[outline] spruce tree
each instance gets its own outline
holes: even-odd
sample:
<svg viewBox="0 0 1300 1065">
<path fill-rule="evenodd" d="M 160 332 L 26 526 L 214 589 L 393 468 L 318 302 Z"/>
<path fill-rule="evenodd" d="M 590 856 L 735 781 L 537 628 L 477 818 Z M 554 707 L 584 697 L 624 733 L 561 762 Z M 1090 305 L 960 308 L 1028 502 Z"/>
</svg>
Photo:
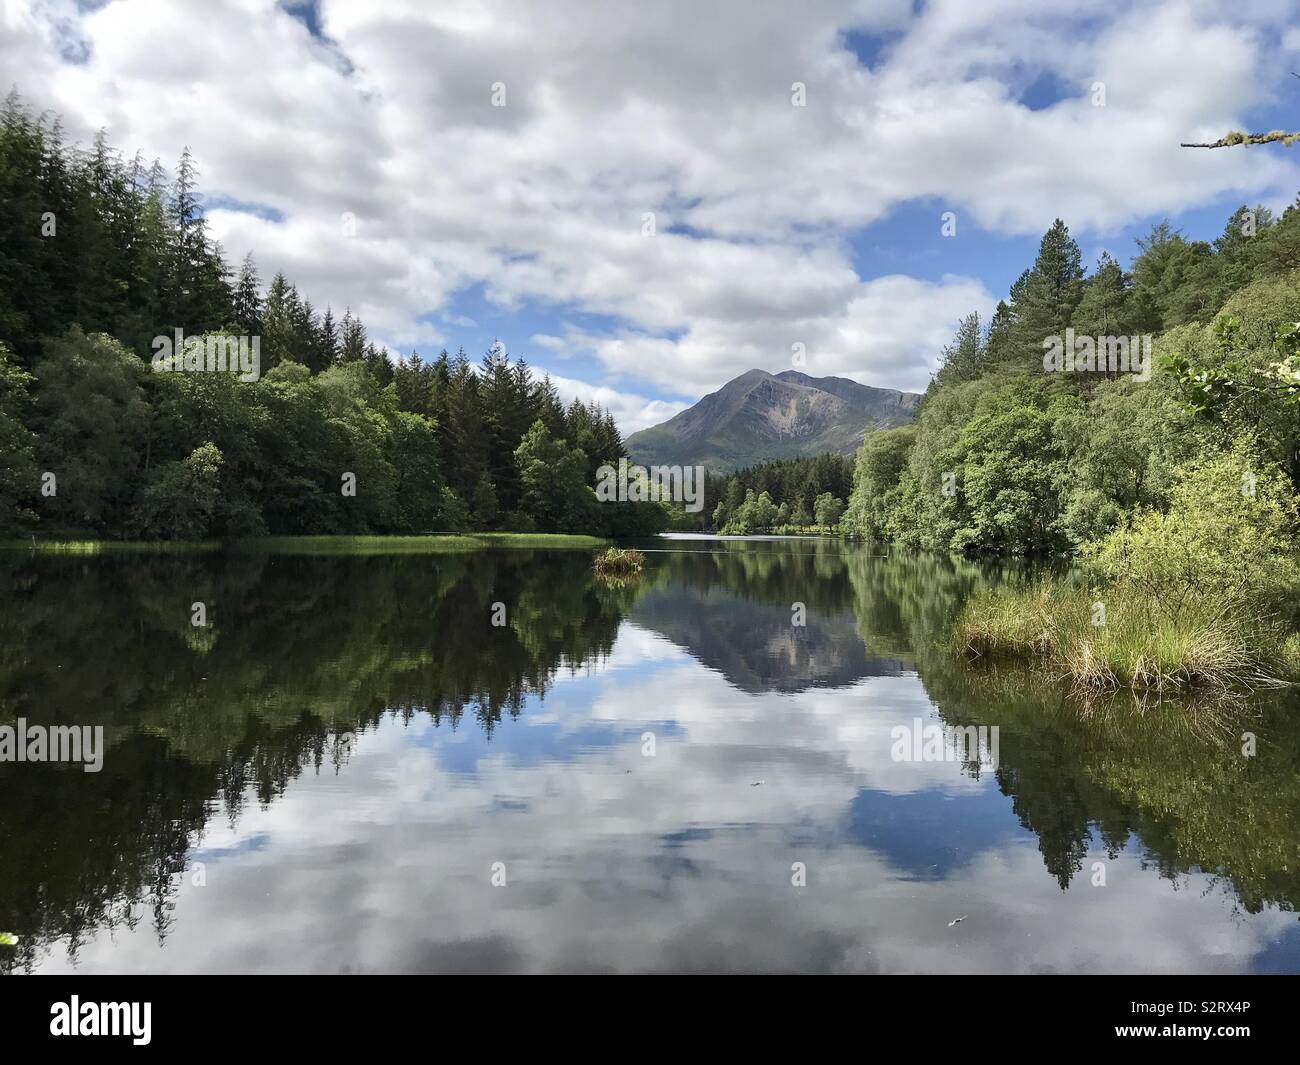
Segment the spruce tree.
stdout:
<svg viewBox="0 0 1300 1065">
<path fill-rule="evenodd" d="M 327 368 L 336 364 L 339 360 L 339 352 L 340 348 L 338 327 L 333 317 L 331 308 L 327 305 L 326 311 L 321 318 L 316 339 L 316 345 L 323 368 Z"/>
<path fill-rule="evenodd" d="M 1013 288 L 1012 297 L 1016 337 L 1022 355 L 1041 356 L 1042 342 L 1049 337 L 1063 335 L 1082 296 L 1084 274 L 1079 246 L 1071 237 L 1064 222 L 1058 218 L 1043 236 L 1034 266 Z"/>
<path fill-rule="evenodd" d="M 339 362 L 355 362 L 363 360 L 366 354 L 367 342 L 366 332 L 362 323 L 351 315 L 350 308 L 345 308 L 345 314 L 341 324 L 340 333 L 340 339 Z"/>
<path fill-rule="evenodd" d="M 1119 264 L 1108 253 L 1103 252 L 1093 273 L 1086 280 L 1083 287 L 1083 295 L 1075 311 L 1072 323 L 1077 334 L 1091 337 L 1124 336 L 1129 334 L 1130 323 L 1128 314 L 1131 282 Z"/>
<path fill-rule="evenodd" d="M 262 315 L 263 306 L 257 269 L 253 255 L 250 251 L 242 262 L 232 299 L 232 322 L 241 334 L 251 336 L 261 336 L 263 329 Z"/>
</svg>

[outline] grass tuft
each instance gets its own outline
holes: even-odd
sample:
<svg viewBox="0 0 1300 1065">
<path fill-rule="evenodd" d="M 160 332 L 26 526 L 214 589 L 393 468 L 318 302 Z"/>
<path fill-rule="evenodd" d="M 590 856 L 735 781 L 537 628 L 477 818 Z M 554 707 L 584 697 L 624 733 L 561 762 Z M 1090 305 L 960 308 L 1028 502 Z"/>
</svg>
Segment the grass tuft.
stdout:
<svg viewBox="0 0 1300 1065">
<path fill-rule="evenodd" d="M 1081 588 L 1044 580 L 1036 584 L 1000 586 L 977 593 L 965 605 L 953 632 L 958 651 L 971 660 L 1021 660 L 1045 666 L 1070 681 L 1076 694 L 1087 697 L 1124 689 L 1159 695 L 1204 691 L 1227 693 L 1275 685 L 1300 671 L 1300 642 L 1232 596 L 1189 595 L 1172 604 L 1133 587 Z"/>
<path fill-rule="evenodd" d="M 645 554 L 639 550 L 610 547 L 594 558 L 594 569 L 597 576 L 606 577 L 625 577 L 638 574 L 642 571 L 645 561 Z"/>
</svg>

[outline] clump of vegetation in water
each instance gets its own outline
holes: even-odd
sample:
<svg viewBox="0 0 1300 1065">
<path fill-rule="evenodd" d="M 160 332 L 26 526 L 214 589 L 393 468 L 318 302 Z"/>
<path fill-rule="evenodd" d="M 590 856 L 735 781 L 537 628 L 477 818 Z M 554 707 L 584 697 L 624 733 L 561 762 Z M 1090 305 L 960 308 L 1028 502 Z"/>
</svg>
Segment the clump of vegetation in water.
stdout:
<svg viewBox="0 0 1300 1065">
<path fill-rule="evenodd" d="M 597 576 L 623 578 L 639 574 L 644 567 L 645 557 L 643 552 L 633 549 L 624 549 L 611 547 L 594 558 L 594 569 Z"/>
<path fill-rule="evenodd" d="M 969 601 L 957 626 L 957 645 L 971 659 L 1007 657 L 1041 662 L 1068 678 L 1078 694 L 1100 694 L 1124 688 L 1161 694 L 1209 689 L 1225 692 L 1273 684 L 1285 669 L 1284 659 L 1295 652 L 1276 637 L 1260 642 L 1249 612 L 1232 601 L 1219 603 L 1205 596 L 1190 597 L 1172 606 L 1135 590 L 1118 586 L 1072 589 L 1047 581 L 1031 587 L 1002 587 L 986 591 Z"/>
<path fill-rule="evenodd" d="M 1288 536 L 1295 523 L 1294 501 L 1284 477 L 1251 470 L 1248 455 L 1239 449 L 1232 454 L 1191 463 L 1182 470 L 1166 511 L 1149 510 L 1083 550 L 1095 582 L 1084 588 L 1047 580 L 1027 585 L 994 587 L 967 601 L 954 629 L 958 648 L 972 659 L 1013 657 L 1038 661 L 1064 674 L 1082 695 L 1125 688 L 1162 693 L 1204 690 L 1231 692 L 1275 684 L 1300 675 L 1300 639 L 1285 620 L 1300 582 L 1300 567 Z"/>
</svg>

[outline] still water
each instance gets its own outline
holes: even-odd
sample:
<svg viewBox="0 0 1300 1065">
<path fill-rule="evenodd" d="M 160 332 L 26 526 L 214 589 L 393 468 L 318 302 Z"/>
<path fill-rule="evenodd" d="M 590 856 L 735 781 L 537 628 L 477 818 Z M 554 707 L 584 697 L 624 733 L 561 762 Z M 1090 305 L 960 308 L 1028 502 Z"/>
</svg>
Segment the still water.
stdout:
<svg viewBox="0 0 1300 1065">
<path fill-rule="evenodd" d="M 103 725 L 103 766 L 0 762 L 0 930 L 18 935 L 18 947 L 0 947 L 0 971 L 29 972 L 1195 972 L 1300 970 L 1300 705 L 1289 695 L 1216 710 L 1116 702 L 1083 708 L 1043 678 L 963 667 L 944 644 L 944 626 L 963 597 L 997 572 L 945 559 L 882 556 L 827 541 L 694 541 L 658 541 L 642 578 L 620 586 L 593 581 L 590 551 L 523 551 L 362 557 L 249 554 L 0 557 L 0 725 Z M 996 752 L 905 760 L 896 737 L 920 725 L 998 727 Z M 1241 756 L 1244 731 L 1257 735 L 1257 755 Z M 193 626 L 193 604 L 204 603 L 208 625 Z"/>
</svg>

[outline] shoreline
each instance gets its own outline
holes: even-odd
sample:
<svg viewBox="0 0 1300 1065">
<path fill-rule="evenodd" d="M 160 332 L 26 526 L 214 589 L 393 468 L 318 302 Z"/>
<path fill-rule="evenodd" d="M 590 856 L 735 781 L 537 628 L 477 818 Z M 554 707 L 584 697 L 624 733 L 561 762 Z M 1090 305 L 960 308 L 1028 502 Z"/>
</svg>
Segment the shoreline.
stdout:
<svg viewBox="0 0 1300 1065">
<path fill-rule="evenodd" d="M 514 533 L 494 532 L 415 535 L 325 535 L 256 537 L 222 541 L 40 540 L 32 541 L 12 540 L 0 541 L 0 551 L 74 555 L 125 554 L 158 554 L 249 553 L 320 555 L 337 554 L 391 554 L 450 553 L 479 550 L 544 548 L 581 550 L 599 548 L 612 542 L 604 538 L 575 534 Z"/>
</svg>

